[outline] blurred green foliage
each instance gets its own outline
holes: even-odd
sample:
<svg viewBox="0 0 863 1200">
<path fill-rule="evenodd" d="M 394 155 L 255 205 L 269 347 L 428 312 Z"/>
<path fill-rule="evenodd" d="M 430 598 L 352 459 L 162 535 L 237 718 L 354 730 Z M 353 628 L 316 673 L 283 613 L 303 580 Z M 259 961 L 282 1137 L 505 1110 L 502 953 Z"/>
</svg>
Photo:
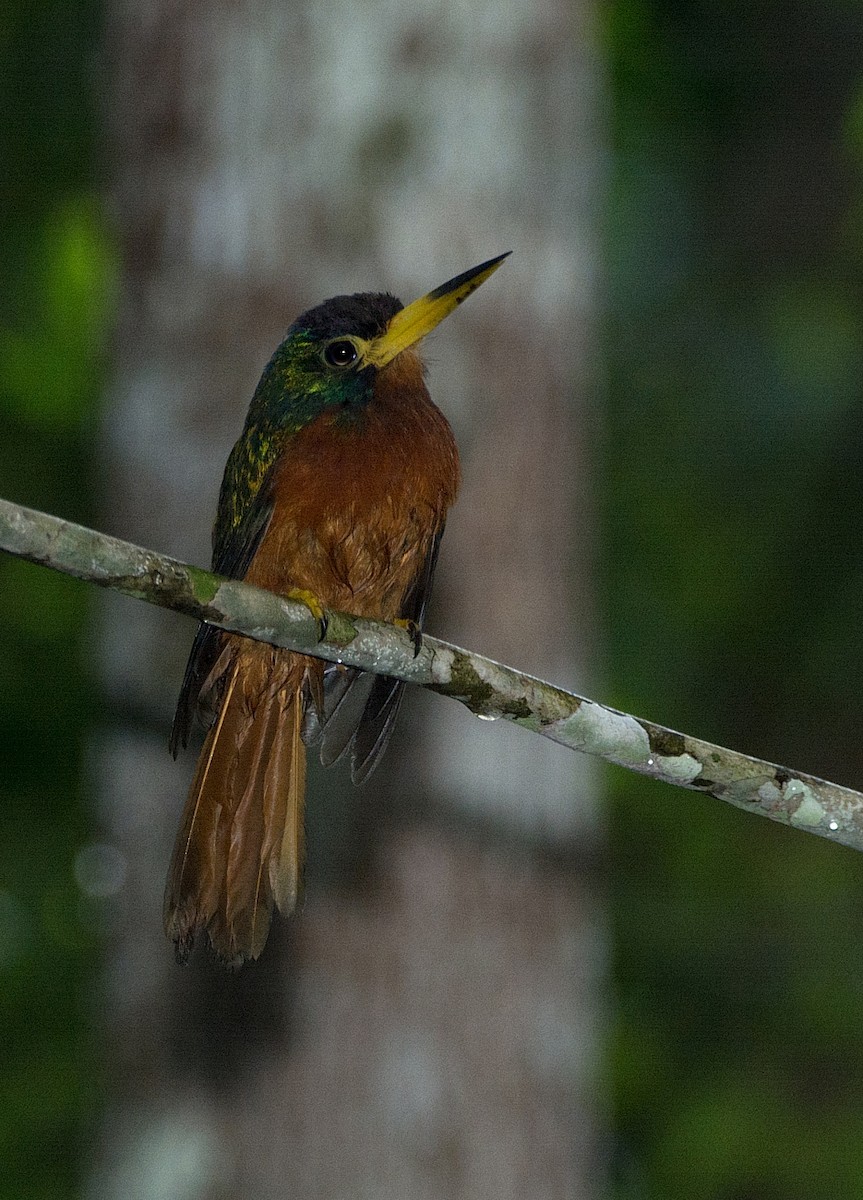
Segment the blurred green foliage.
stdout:
<svg viewBox="0 0 863 1200">
<path fill-rule="evenodd" d="M 93 708 L 93 675 L 81 649 L 92 597 L 75 582 L 3 556 L 0 560 L 0 962 L 0 1164 L 0 1197 L 16 1200 L 59 1200 L 79 1194 L 79 1155 L 94 1108 L 98 1079 L 89 1041 L 92 969 L 98 937 L 98 914 L 74 881 L 74 856 L 88 835 L 89 814 L 83 800 L 83 751 Z M 97 202 L 94 159 L 97 131 L 93 77 L 101 8 L 96 3 L 37 0 L 27 4 L 3 4 L 0 19 L 0 236 L 0 388 L 0 495 L 79 520 L 90 520 L 97 401 L 103 382 L 102 338 L 113 273 L 111 251 Z"/>
<path fill-rule="evenodd" d="M 861 724 L 863 540 L 863 299 L 861 288 L 863 124 L 863 5 L 838 2 L 616 0 L 605 9 L 613 94 L 615 155 L 606 239 L 608 262 L 605 572 L 612 700 L 620 706 L 714 740 L 859 787 L 863 784 Z M 612 887 L 617 995 L 613 1069 L 617 1109 L 616 1195 L 626 1200 L 760 1200 L 863 1195 L 863 867 L 859 855 L 619 772 L 613 775 Z"/>
</svg>

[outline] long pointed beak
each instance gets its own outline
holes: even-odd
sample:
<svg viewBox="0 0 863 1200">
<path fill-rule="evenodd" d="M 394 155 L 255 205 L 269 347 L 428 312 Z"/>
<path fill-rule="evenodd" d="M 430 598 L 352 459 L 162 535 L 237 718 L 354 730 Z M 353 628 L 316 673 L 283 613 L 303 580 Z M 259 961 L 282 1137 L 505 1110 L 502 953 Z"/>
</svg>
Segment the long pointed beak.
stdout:
<svg viewBox="0 0 863 1200">
<path fill-rule="evenodd" d="M 461 274 L 407 306 L 394 315 L 383 334 L 373 341 L 366 352 L 365 361 L 378 368 L 383 367 L 404 350 L 417 343 L 442 321 L 475 290 L 494 273 L 511 252 L 507 252 Z"/>
</svg>

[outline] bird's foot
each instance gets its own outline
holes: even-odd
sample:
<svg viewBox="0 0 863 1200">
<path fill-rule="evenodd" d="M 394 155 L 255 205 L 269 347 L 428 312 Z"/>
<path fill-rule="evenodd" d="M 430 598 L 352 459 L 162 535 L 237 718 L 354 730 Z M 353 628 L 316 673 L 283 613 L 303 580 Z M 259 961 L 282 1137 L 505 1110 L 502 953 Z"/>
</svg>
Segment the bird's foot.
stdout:
<svg viewBox="0 0 863 1200">
<path fill-rule="evenodd" d="M 328 620 L 324 609 L 316 595 L 307 589 L 294 588 L 284 594 L 287 599 L 301 603 L 307 607 L 318 625 L 318 640 L 322 641 L 326 635 L 328 624 Z"/>
<path fill-rule="evenodd" d="M 397 618 L 393 623 L 398 627 L 405 630 L 407 632 L 414 647 L 414 657 L 418 656 L 422 647 L 423 636 L 421 628 L 416 621 L 409 619 Z"/>
</svg>

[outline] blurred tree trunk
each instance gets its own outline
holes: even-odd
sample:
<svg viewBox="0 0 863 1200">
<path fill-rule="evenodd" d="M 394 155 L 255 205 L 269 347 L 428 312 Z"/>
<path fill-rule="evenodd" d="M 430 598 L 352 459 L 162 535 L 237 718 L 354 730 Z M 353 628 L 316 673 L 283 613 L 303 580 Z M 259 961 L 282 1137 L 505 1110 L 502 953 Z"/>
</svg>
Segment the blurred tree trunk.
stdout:
<svg viewBox="0 0 863 1200">
<path fill-rule="evenodd" d="M 432 394 L 451 418 L 464 453 L 466 484 L 446 537 L 431 629 L 566 684 L 585 684 L 592 651 L 589 475 L 581 413 L 592 353 L 600 104 L 590 4 L 466 6 L 241 5 L 215 0 L 189 6 L 114 0 L 107 33 L 115 213 L 125 262 L 113 385 L 105 426 L 105 525 L 112 532 L 203 563 L 223 464 L 263 364 L 298 310 L 339 291 L 392 289 L 406 301 L 488 256 L 514 248 L 513 260 L 426 348 Z M 180 970 L 160 930 L 161 888 L 192 761 L 174 765 L 166 753 L 168 722 L 192 628 L 173 617 L 108 597 L 100 629 L 105 681 L 116 717 L 96 752 L 107 835 L 128 857 L 128 883 L 118 904 L 104 983 L 111 1095 L 90 1193 L 102 1197 L 370 1197 L 590 1197 L 604 1190 L 595 1090 L 604 951 L 596 873 L 596 786 L 579 760 L 509 727 L 483 725 L 433 697 L 414 697 L 387 761 L 364 791 L 351 790 L 336 771 L 316 774 L 310 786 L 309 898 L 301 918 L 277 924 L 262 962 L 231 975 L 202 955 Z"/>
</svg>

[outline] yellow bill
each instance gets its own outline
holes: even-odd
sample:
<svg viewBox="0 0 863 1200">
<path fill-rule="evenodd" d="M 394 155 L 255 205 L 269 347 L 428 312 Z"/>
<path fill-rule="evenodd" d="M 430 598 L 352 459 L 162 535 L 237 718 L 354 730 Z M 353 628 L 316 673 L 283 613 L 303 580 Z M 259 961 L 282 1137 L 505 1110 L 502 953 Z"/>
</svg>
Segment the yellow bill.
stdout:
<svg viewBox="0 0 863 1200">
<path fill-rule="evenodd" d="M 385 332 L 370 344 L 364 358 L 366 362 L 379 368 L 384 366 L 404 350 L 416 344 L 442 321 L 475 290 L 494 273 L 511 252 L 507 252 L 459 275 L 399 311 L 390 321 Z"/>
</svg>

